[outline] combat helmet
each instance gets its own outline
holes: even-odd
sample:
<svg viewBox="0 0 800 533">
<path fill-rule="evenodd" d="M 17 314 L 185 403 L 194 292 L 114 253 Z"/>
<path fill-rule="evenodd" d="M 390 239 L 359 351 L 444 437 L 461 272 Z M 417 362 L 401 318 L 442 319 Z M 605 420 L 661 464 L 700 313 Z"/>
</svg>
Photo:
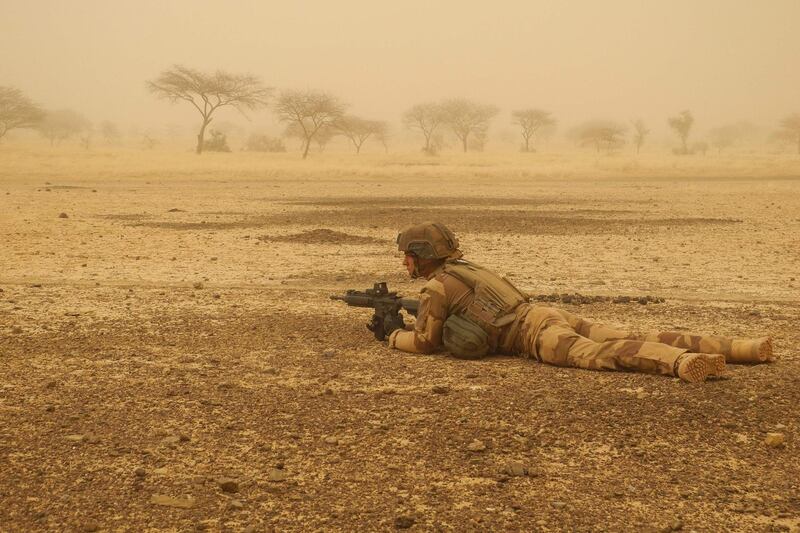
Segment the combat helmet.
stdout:
<svg viewBox="0 0 800 533">
<path fill-rule="evenodd" d="M 441 223 L 433 222 L 427 222 L 406 228 L 398 234 L 397 239 L 398 249 L 405 253 L 412 254 L 421 259 L 434 259 L 457 258 L 462 255 L 458 249 L 459 243 L 454 233 Z"/>
</svg>

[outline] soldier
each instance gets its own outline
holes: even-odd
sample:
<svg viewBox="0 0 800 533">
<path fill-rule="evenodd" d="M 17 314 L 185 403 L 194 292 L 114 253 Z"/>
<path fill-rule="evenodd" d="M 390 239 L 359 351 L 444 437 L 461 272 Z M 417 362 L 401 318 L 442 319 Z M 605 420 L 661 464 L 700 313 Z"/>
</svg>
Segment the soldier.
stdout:
<svg viewBox="0 0 800 533">
<path fill-rule="evenodd" d="M 527 295 L 512 285 L 510 281 L 462 258 L 458 238 L 441 223 L 424 223 L 407 228 L 397 236 L 398 249 L 405 254 L 403 263 L 412 278 L 425 278 L 427 282 L 421 291 L 419 311 L 413 328 L 398 329 L 391 332 L 388 339 L 390 347 L 413 353 L 431 353 L 444 346 L 456 357 L 474 359 L 493 353 L 518 355 L 554 365 L 599 370 L 622 370 L 674 376 L 691 383 L 701 383 L 709 376 L 721 375 L 726 363 L 758 363 L 772 360 L 772 346 L 770 338 L 742 339 L 674 332 L 658 332 L 642 335 L 593 323 L 562 310 L 529 303 Z"/>
</svg>

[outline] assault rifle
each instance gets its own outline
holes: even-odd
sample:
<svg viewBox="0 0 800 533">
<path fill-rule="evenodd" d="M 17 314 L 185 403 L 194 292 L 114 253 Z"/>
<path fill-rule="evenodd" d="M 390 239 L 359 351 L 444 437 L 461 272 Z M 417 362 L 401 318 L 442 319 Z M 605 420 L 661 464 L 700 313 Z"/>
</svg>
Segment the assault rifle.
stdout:
<svg viewBox="0 0 800 533">
<path fill-rule="evenodd" d="M 373 288 L 362 291 L 351 289 L 346 291 L 345 295 L 331 295 L 330 299 L 343 301 L 350 306 L 370 308 L 375 309 L 371 322 L 367 324 L 367 328 L 374 334 L 376 339 L 382 341 L 392 332 L 397 329 L 402 329 L 406 326 L 399 311 L 404 310 L 411 314 L 416 316 L 420 302 L 416 299 L 402 298 L 395 292 L 389 292 L 386 281 L 373 284 Z"/>
</svg>

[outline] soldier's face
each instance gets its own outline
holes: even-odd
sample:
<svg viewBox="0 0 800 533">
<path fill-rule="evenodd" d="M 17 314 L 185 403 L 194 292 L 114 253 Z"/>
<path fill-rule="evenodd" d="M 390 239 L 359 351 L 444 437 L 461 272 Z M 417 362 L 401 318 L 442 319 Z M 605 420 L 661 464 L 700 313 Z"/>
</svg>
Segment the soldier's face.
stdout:
<svg viewBox="0 0 800 533">
<path fill-rule="evenodd" d="M 410 276 L 414 277 L 413 276 L 415 268 L 415 257 L 411 254 L 404 254 L 403 264 L 406 268 Z"/>
</svg>

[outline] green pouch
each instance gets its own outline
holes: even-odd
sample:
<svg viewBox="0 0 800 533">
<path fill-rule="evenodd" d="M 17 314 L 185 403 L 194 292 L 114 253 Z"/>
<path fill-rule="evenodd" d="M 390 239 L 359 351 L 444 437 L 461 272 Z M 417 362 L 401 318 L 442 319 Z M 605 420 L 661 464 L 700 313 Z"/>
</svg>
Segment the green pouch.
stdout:
<svg viewBox="0 0 800 533">
<path fill-rule="evenodd" d="M 459 315 L 451 315 L 445 322 L 443 326 L 443 341 L 445 348 L 457 358 L 466 359 L 479 359 L 484 357 L 490 350 L 488 333 L 479 326 L 473 322 Z"/>
</svg>

